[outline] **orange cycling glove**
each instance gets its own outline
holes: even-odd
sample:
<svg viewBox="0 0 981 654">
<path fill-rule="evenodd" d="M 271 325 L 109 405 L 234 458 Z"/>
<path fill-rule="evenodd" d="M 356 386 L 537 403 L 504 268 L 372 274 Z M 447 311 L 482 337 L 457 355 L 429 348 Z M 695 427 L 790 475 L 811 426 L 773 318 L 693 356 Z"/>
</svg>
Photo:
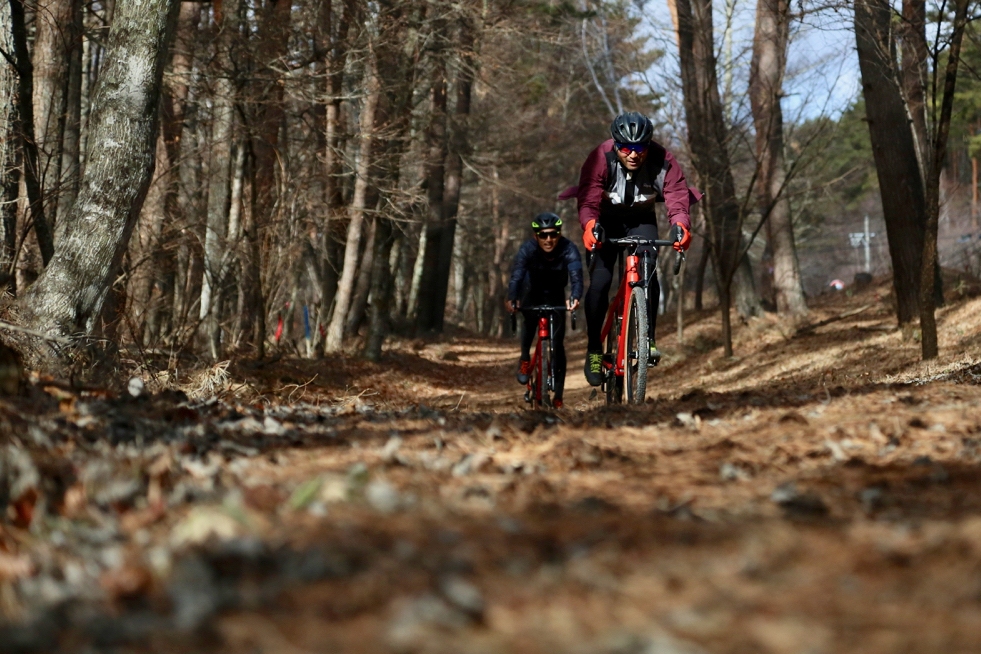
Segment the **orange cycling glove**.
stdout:
<svg viewBox="0 0 981 654">
<path fill-rule="evenodd" d="M 583 242 L 587 251 L 592 251 L 601 247 L 601 243 L 596 238 L 593 232 L 597 221 L 593 219 L 588 221 L 584 228 L 583 237 Z"/>
<path fill-rule="evenodd" d="M 672 227 L 672 234 L 671 239 L 674 243 L 673 247 L 679 252 L 685 251 L 689 248 L 691 241 L 690 231 L 683 225 L 679 224 L 674 224 Z"/>
</svg>

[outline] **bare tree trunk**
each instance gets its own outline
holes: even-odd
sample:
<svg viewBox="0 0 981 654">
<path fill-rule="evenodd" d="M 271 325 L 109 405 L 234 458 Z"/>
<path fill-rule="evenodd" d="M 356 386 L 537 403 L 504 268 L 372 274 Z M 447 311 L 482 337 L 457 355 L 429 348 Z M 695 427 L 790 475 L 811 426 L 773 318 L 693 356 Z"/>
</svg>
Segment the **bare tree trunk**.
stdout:
<svg viewBox="0 0 981 654">
<path fill-rule="evenodd" d="M 162 72 L 178 3 L 171 0 L 132 0 L 121 5 L 108 38 L 107 52 L 90 127 L 93 145 L 81 185 L 79 198 L 66 219 L 79 228 L 69 228 L 64 242 L 38 280 L 18 300 L 15 308 L 23 325 L 54 336 L 67 337 L 92 331 L 115 275 L 153 174 L 155 142 Z M 30 352 L 31 364 L 42 369 L 61 362 L 57 353 L 39 345 Z"/>
<path fill-rule="evenodd" d="M 466 260 L 465 246 L 464 239 L 459 235 L 454 240 L 452 259 L 453 283 L 454 294 L 453 311 L 453 320 L 458 324 L 465 324 L 465 319 L 464 312 L 467 287 L 468 267 Z"/>
<path fill-rule="evenodd" d="M 373 283 L 374 257 L 378 247 L 376 242 L 378 217 L 372 217 L 368 219 L 367 233 L 364 240 L 365 244 L 361 252 L 359 267 L 362 272 L 357 278 L 353 295 L 344 330 L 347 335 L 356 335 L 364 321 L 368 304 L 369 296 Z M 369 202 L 369 206 L 375 203 Z"/>
<path fill-rule="evenodd" d="M 487 306 L 484 310 L 488 317 L 486 321 L 488 328 L 493 329 L 496 335 L 501 336 L 505 328 L 506 319 L 501 309 L 506 271 L 504 260 L 510 236 L 510 221 L 503 219 L 501 215 L 499 187 L 497 183 L 499 179 L 499 172 L 496 165 L 493 172 L 493 184 L 491 188 L 491 197 L 492 225 L 500 225 L 500 230 L 495 234 L 493 255 L 488 273 L 488 291 L 485 303 Z M 495 316 L 501 316 L 501 321 L 495 320 Z"/>
<path fill-rule="evenodd" d="M 801 320 L 807 312 L 798 260 L 795 246 L 790 206 L 785 191 L 783 120 L 781 102 L 783 95 L 782 83 L 786 67 L 786 53 L 789 34 L 790 11 L 788 0 L 758 0 L 750 80 L 750 96 L 756 133 L 756 144 L 758 175 L 758 205 L 766 224 L 773 265 L 773 278 L 777 311 L 788 315 L 794 320 Z"/>
<path fill-rule="evenodd" d="M 366 62 L 365 83 L 366 94 L 361 114 L 361 150 L 358 163 L 354 194 L 349 211 L 349 223 L 344 258 L 344 263 L 335 298 L 335 306 L 330 324 L 327 329 L 325 352 L 337 352 L 342 349 L 345 323 L 351 303 L 358 264 L 360 244 L 368 193 L 370 163 L 372 155 L 374 116 L 381 91 L 377 74 L 376 62 L 370 53 Z"/>
<path fill-rule="evenodd" d="M 732 356 L 732 338 L 730 316 L 732 280 L 739 265 L 742 218 L 735 195 L 735 187 L 728 152 L 728 132 L 724 120 L 718 86 L 713 36 L 711 0 L 677 0 L 673 2 L 677 17 L 679 48 L 685 109 L 688 125 L 688 136 L 694 164 L 706 194 L 704 200 L 707 219 L 707 233 L 721 305 L 725 356 Z"/>
<path fill-rule="evenodd" d="M 762 314 L 762 305 L 756 286 L 751 262 L 748 256 L 744 256 L 739 263 L 733 277 L 732 287 L 732 295 L 736 312 L 744 318 L 756 317 Z"/>
<path fill-rule="evenodd" d="M 67 111 L 67 86 L 70 63 L 71 31 L 74 0 L 47 0 L 36 7 L 35 14 L 35 40 L 33 54 L 33 83 L 34 131 L 38 153 L 39 174 L 46 204 L 45 214 L 50 225 L 56 225 L 57 196 L 61 174 L 62 152 L 62 142 Z"/>
<path fill-rule="evenodd" d="M 452 116 L 448 123 L 447 143 L 445 163 L 445 180 L 436 281 L 436 286 L 427 329 L 442 332 L 450 277 L 462 185 L 463 157 L 468 154 L 467 127 L 470 113 L 474 68 L 473 50 L 475 38 L 474 30 L 469 20 L 463 18 L 458 25 L 460 58 L 455 79 L 455 99 Z"/>
<path fill-rule="evenodd" d="M 154 274 L 148 276 L 148 282 L 142 289 L 142 297 L 147 313 L 144 339 L 148 343 L 155 343 L 161 337 L 164 308 L 172 305 L 176 285 L 177 267 L 175 242 L 179 241 L 181 175 L 185 103 L 189 90 L 186 80 L 190 73 L 201 9 L 201 3 L 182 1 L 175 36 L 175 46 L 171 63 L 172 80 L 165 90 L 162 100 L 161 122 L 161 140 L 164 147 L 165 167 L 160 169 L 163 202 L 160 226 L 155 226 L 151 267 Z"/>
<path fill-rule="evenodd" d="M 279 136 L 283 124 L 284 110 L 283 100 L 284 88 L 280 66 L 287 58 L 292 3 L 288 0 L 269 0 L 261 17 L 255 58 L 256 68 L 260 73 L 252 84 L 252 93 L 248 103 L 252 149 L 255 155 L 252 183 L 254 206 L 252 217 L 254 228 L 246 231 L 246 249 L 242 256 L 243 268 L 239 292 L 247 301 L 241 316 L 246 335 L 261 357 L 263 353 L 264 331 L 265 301 L 262 271 L 267 268 L 267 256 L 273 254 L 264 247 L 278 204 L 280 186 L 277 181 L 282 182 L 284 173 L 280 169 L 281 162 L 285 159 Z"/>
<path fill-rule="evenodd" d="M 447 91 L 445 75 L 445 55 L 438 53 L 432 74 L 429 125 L 426 138 L 429 151 L 425 168 L 425 180 L 429 212 L 424 228 L 425 234 L 425 247 L 418 252 L 421 259 L 421 276 L 418 288 L 418 303 L 416 307 L 416 329 L 423 332 L 438 330 L 436 314 L 442 315 L 443 307 L 438 305 L 440 266 L 439 257 L 442 250 L 443 234 L 447 226 L 444 220 L 447 206 L 444 199 L 445 191 L 447 147 L 446 127 L 447 113 Z"/>
<path fill-rule="evenodd" d="M 967 22 L 968 0 L 956 0 L 954 17 L 944 78 L 940 115 L 936 117 L 934 138 L 931 142 L 925 189 L 926 220 L 921 268 L 920 296 L 921 353 L 924 360 L 936 358 L 939 350 L 936 320 L 935 275 L 938 268 L 937 243 L 940 203 L 940 182 L 948 138 L 963 36 Z"/>
<path fill-rule="evenodd" d="M 28 47 L 24 8 L 22 0 L 10 0 L 11 16 L 14 48 L 18 77 L 19 118 L 18 131 L 21 137 L 23 178 L 26 186 L 30 212 L 34 230 L 44 265 L 47 266 L 53 255 L 53 237 L 50 226 L 44 214 L 44 198 L 36 137 L 34 133 L 34 110 L 32 98 L 33 80 L 33 66 Z"/>
<path fill-rule="evenodd" d="M 391 220 L 379 216 L 376 220 L 375 250 L 373 254 L 373 264 L 371 268 L 371 293 L 372 301 L 370 311 L 369 330 L 364 351 L 364 357 L 373 362 L 380 361 L 383 342 L 388 330 L 392 288 L 392 275 L 389 266 L 389 256 L 394 240 Z"/>
<path fill-rule="evenodd" d="M 933 145 L 930 138 L 927 116 L 926 97 L 928 93 L 929 61 L 929 49 L 926 39 L 926 4 L 924 0 L 902 0 L 902 21 L 897 23 L 897 36 L 899 40 L 901 54 L 900 83 L 910 120 L 922 176 L 925 180 L 932 155 Z"/>
<path fill-rule="evenodd" d="M 342 157 L 341 136 L 343 130 L 341 109 L 343 92 L 344 67 L 348 52 L 348 34 L 355 17 L 355 0 L 344 0 L 336 29 L 333 26 L 333 1 L 324 3 L 321 7 L 321 32 L 326 43 L 327 97 L 324 114 L 324 215 L 320 230 L 322 254 L 324 261 L 321 294 L 321 321 L 327 324 L 332 317 L 343 253 L 342 241 L 344 234 L 341 209 L 342 203 L 340 178 Z"/>
<path fill-rule="evenodd" d="M 80 177 L 80 154 L 82 89 L 83 21 L 83 4 L 81 0 L 71 0 L 71 9 L 70 24 L 63 26 L 69 45 L 64 124 L 61 148 L 60 180 L 55 211 L 56 216 L 65 216 L 77 197 Z M 61 224 L 65 221 L 59 220 L 55 225 L 55 244 L 59 241 L 62 234 Z"/>
<path fill-rule="evenodd" d="M 415 260 L 413 265 L 406 312 L 407 317 L 415 322 L 417 318 L 421 293 L 421 287 L 423 282 L 425 259 L 424 255 L 427 245 L 429 233 L 425 225 L 422 225 L 417 245 L 417 251 Z"/>
<path fill-rule="evenodd" d="M 228 260 L 227 225 L 231 176 L 231 148 L 233 135 L 235 90 L 232 81 L 233 62 L 231 49 L 238 22 L 238 1 L 226 1 L 221 10 L 225 13 L 215 16 L 222 21 L 215 26 L 220 32 L 217 40 L 219 76 L 215 81 L 215 93 L 213 101 L 213 123 L 210 150 L 207 226 L 204 244 L 204 266 L 199 313 L 203 329 L 202 333 L 212 359 L 217 360 L 222 356 L 221 337 L 221 296 Z"/>
<path fill-rule="evenodd" d="M 893 271 L 893 282 L 897 300 L 897 319 L 904 331 L 910 331 L 910 323 L 918 314 L 922 256 L 924 244 L 924 218 L 926 211 L 923 180 L 918 162 L 918 154 L 902 94 L 894 57 L 895 41 L 891 23 L 892 13 L 889 3 L 884 0 L 855 0 L 855 26 L 857 46 L 867 118 L 882 201 Z"/>
<path fill-rule="evenodd" d="M 16 291 L 15 280 L 13 273 L 16 239 L 17 207 L 16 203 L 20 178 L 17 167 L 17 155 L 16 140 L 18 120 L 17 86 L 16 71 L 5 61 L 0 61 L 0 285 L 5 286 L 11 291 Z M 0 50 L 8 53 L 13 51 L 13 38 L 10 8 L 9 3 L 0 1 Z"/>
</svg>

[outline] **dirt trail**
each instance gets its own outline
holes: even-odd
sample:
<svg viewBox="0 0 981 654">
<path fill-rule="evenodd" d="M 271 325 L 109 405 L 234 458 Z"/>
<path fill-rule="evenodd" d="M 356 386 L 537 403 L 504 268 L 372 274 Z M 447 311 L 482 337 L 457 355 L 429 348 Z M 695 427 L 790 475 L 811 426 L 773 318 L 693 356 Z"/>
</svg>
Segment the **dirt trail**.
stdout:
<svg viewBox="0 0 981 654">
<path fill-rule="evenodd" d="M 273 364 L 241 364 L 184 382 L 191 398 L 161 393 L 142 401 L 53 400 L 41 417 L 63 425 L 47 446 L 23 446 L 49 467 L 70 459 L 61 494 L 48 489 L 50 518 L 27 529 L 5 526 L 0 541 L 0 606 L 8 620 L 0 636 L 15 651 L 358 652 L 804 653 L 981 652 L 981 411 L 981 345 L 980 300 L 958 299 L 940 313 L 943 359 L 923 365 L 916 345 L 895 332 L 884 285 L 857 293 L 817 299 L 811 322 L 852 315 L 798 333 L 768 317 L 738 327 L 733 360 L 723 359 L 715 313 L 692 315 L 679 345 L 672 316 L 662 318 L 657 342 L 666 355 L 652 377 L 644 407 L 606 407 L 582 380 L 583 333 L 572 331 L 565 410 L 530 413 L 514 378 L 518 343 L 457 334 L 441 341 L 395 341 L 380 365 L 347 358 L 328 368 L 322 362 L 285 358 Z M 123 469 L 134 482 L 122 500 L 107 490 L 120 483 Z M 111 468 L 101 477 L 90 470 L 99 456 Z M 30 574 L 4 569 L 17 561 L 30 563 Z"/>
</svg>

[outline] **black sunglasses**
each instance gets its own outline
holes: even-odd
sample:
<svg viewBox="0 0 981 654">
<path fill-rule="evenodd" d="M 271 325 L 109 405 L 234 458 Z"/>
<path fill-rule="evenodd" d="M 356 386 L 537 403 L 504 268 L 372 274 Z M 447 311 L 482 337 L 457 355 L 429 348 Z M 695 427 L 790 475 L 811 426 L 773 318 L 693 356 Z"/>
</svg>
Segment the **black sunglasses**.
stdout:
<svg viewBox="0 0 981 654">
<path fill-rule="evenodd" d="M 547 232 L 536 232 L 536 237 L 542 240 L 553 239 L 557 239 L 561 236 L 560 232 L 552 231 Z"/>
</svg>

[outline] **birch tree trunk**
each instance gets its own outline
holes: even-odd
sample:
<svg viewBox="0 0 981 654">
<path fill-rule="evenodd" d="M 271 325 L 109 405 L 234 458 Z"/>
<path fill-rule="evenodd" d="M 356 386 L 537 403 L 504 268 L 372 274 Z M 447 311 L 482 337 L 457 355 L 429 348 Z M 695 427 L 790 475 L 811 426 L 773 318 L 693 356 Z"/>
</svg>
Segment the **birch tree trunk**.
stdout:
<svg viewBox="0 0 981 654">
<path fill-rule="evenodd" d="M 103 306 L 143 202 L 154 168 L 154 150 L 162 73 L 172 27 L 179 4 L 176 0 L 130 0 L 121 2 L 108 37 L 107 52 L 93 106 L 90 128 L 92 136 L 79 198 L 65 219 L 71 223 L 63 243 L 40 277 L 16 302 L 15 309 L 22 325 L 49 335 L 63 338 L 91 332 Z M 27 353 L 30 366 L 48 368 L 64 362 L 59 353 L 34 340 Z"/>
</svg>

